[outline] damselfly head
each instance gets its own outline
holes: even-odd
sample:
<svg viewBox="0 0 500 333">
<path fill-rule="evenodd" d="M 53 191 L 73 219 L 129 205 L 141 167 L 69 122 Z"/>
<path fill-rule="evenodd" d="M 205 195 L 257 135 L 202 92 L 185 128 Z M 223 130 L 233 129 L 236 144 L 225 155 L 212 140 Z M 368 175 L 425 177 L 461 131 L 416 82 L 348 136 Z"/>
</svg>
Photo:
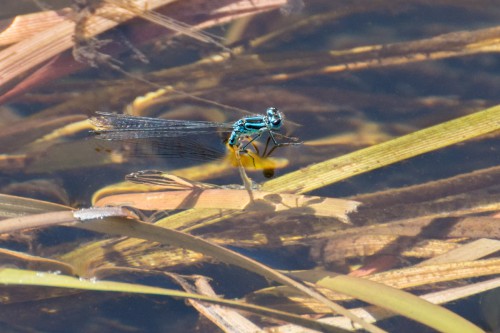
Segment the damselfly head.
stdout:
<svg viewBox="0 0 500 333">
<path fill-rule="evenodd" d="M 267 118 L 273 129 L 279 129 L 281 126 L 283 118 L 283 116 L 279 110 L 275 107 L 269 107 L 266 111 Z"/>
</svg>

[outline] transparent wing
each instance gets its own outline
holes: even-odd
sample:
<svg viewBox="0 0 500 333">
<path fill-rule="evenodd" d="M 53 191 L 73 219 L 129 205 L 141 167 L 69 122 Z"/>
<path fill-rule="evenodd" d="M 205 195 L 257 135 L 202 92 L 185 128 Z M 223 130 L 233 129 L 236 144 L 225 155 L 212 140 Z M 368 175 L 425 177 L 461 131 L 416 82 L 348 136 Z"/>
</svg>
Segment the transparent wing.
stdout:
<svg viewBox="0 0 500 333">
<path fill-rule="evenodd" d="M 132 139 L 155 138 L 179 137 L 186 136 L 222 132 L 232 132 L 232 124 L 204 121 L 173 120 L 157 118 L 142 117 L 102 112 L 97 112 L 98 116 L 90 119 L 91 123 L 97 127 L 96 132 L 97 138 L 105 140 L 123 140 Z"/>
<path fill-rule="evenodd" d="M 215 160 L 223 157 L 227 152 L 224 139 L 216 135 L 210 135 L 200 134 L 196 136 L 184 137 L 145 137 L 129 139 L 125 139 L 121 138 L 117 139 L 95 140 L 96 151 L 107 153 L 119 153 L 131 158 L 149 159 L 153 158 L 172 158 L 182 160 L 186 159 L 196 161 L 202 161 Z"/>
</svg>

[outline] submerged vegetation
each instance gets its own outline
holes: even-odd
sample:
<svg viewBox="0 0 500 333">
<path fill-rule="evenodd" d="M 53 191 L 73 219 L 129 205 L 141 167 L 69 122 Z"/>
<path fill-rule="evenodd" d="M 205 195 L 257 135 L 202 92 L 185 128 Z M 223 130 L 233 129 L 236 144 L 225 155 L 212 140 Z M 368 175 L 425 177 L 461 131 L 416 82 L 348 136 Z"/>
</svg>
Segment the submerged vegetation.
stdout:
<svg viewBox="0 0 500 333">
<path fill-rule="evenodd" d="M 128 332 L 132 331 L 283 332 L 406 331 L 480 332 L 498 330 L 499 251 L 500 109 L 497 90 L 500 67 L 498 53 L 500 7 L 492 2 L 361 1 L 239 0 L 205 1 L 191 0 L 52 1 L 50 8 L 38 1 L 29 9 L 6 4 L 0 32 L 0 284 L 0 326 L 5 331 Z M 250 114 L 261 114 L 271 105 L 286 113 L 284 138 L 298 137 L 304 144 L 271 148 L 265 135 L 244 151 L 226 148 L 227 133 L 178 142 L 163 140 L 141 144 L 131 139 L 116 143 L 96 140 L 90 119 L 99 111 L 151 117 L 231 123 Z"/>
</svg>

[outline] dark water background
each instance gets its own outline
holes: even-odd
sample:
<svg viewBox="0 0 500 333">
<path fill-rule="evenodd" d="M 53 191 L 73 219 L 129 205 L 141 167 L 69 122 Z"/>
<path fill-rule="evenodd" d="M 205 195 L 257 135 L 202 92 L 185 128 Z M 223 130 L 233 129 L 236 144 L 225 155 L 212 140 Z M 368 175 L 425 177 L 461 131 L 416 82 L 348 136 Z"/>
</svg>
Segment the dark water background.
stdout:
<svg viewBox="0 0 500 333">
<path fill-rule="evenodd" d="M 493 53 L 482 54 L 356 71 L 311 75 L 296 79 L 259 84 L 257 79 L 249 74 L 247 91 L 242 93 L 246 80 L 239 75 L 225 77 L 223 84 L 225 89 L 213 95 L 215 101 L 261 114 L 269 105 L 278 106 L 291 122 L 301 124 L 290 133 L 306 142 L 304 146 L 280 148 L 275 155 L 289 159 L 288 167 L 275 171 L 276 176 L 362 148 L 356 145 L 334 144 L 318 148 L 308 146 L 307 142 L 333 135 L 356 131 L 363 122 L 379 126 L 382 132 L 395 137 L 498 104 L 500 80 L 500 55 Z M 394 10 L 385 9 L 350 15 L 317 27 L 312 24 L 255 51 L 262 55 L 284 52 L 299 59 L 310 52 L 350 49 L 354 47 L 417 40 L 454 31 L 472 30 L 495 26 L 500 18 L 500 6 L 492 3 L 485 5 L 451 6 L 445 4 L 427 5 L 416 2 Z M 23 318 L 22 311 L 41 311 L 37 321 L 32 319 L 37 332 L 206 332 L 215 331 L 209 323 L 199 320 L 196 312 L 179 301 L 157 297 L 103 295 L 96 292 L 76 295 L 71 302 L 89 305 L 58 309 L 65 315 L 55 317 L 38 309 L 39 305 L 9 308 L 13 317 Z M 450 147 L 367 173 L 315 191 L 310 194 L 331 197 L 343 197 L 427 182 L 498 165 L 500 161 L 498 136 Z M 0 171 L 0 186 L 3 192 L 83 207 L 90 205 L 91 194 L 102 187 L 122 180 L 127 173 L 143 169 L 171 170 L 186 163 L 192 165 L 199 161 L 162 159 L 156 156 L 133 158 L 125 164 L 30 173 L 20 170 Z M 120 57 L 129 72 L 151 71 L 191 63 L 214 50 L 188 38 L 179 38 L 170 46 L 149 59 L 151 63 L 143 65 L 133 60 L 130 52 Z M 238 297 L 268 284 L 263 279 L 238 269 L 228 269 L 212 264 L 204 264 L 182 270 L 182 274 L 199 274 L 213 277 L 214 287 L 229 298 Z M 308 1 L 302 12 L 284 16 L 277 11 L 261 14 L 248 26 L 248 39 L 323 12 L 335 11 L 337 7 L 345 8 L 346 4 L 333 1 Z M 241 250 L 245 254 L 273 267 L 288 269 L 308 269 L 316 265 L 308 259 L 307 249 L 299 247 L 294 249 Z M 58 89 L 119 78 L 120 73 L 104 68 L 90 68 L 42 87 L 30 93 L 48 95 L 59 93 Z M 484 328 L 489 329 L 481 304 L 486 296 L 481 295 L 449 305 L 452 310 Z M 46 246 L 95 237 L 95 235 L 71 229 L 56 228 L 39 232 L 38 241 Z M 9 118 L 1 116 L 12 113 L 23 117 L 33 115 L 50 106 L 45 103 L 25 103 L 21 97 L 0 109 L 0 125 L 9 126 Z M 427 332 L 431 330 L 399 317 L 380 323 L 388 331 Z M 59 185 L 62 196 L 35 186 L 28 189 L 6 190 L 13 184 L 43 179 Z M 4 4 L 0 18 L 39 10 L 28 1 Z M 207 181 L 222 185 L 242 182 L 234 169 Z M 173 288 L 170 281 L 162 278 L 134 276 L 134 282 Z M 170 110 L 194 107 L 212 109 L 218 107 L 186 100 L 163 107 Z M 66 140 L 79 140 L 92 148 L 97 142 L 85 133 L 78 133 Z M 232 122 L 242 115 L 222 109 L 227 121 Z M 251 177 L 259 183 L 266 180 L 260 172 L 252 172 Z M 98 110 L 121 111 L 114 106 L 102 104 Z M 223 35 L 227 27 L 211 28 L 212 33 Z M 6 324 L 4 332 L 25 332 Z M 496 303 L 489 298 L 488 305 L 498 312 L 498 296 Z M 88 159 L 98 158 L 93 149 L 87 149 Z M 296 104 L 289 96 L 301 96 L 302 104 Z M 443 103 L 411 103 L 427 99 Z M 123 107 L 137 97 L 132 96 L 123 102 Z M 57 8 L 65 1 L 49 3 Z M 92 112 L 83 108 L 77 114 Z M 17 250 L 29 250 L 17 244 Z M 245 280 L 244 286 L 233 281 Z"/>
</svg>

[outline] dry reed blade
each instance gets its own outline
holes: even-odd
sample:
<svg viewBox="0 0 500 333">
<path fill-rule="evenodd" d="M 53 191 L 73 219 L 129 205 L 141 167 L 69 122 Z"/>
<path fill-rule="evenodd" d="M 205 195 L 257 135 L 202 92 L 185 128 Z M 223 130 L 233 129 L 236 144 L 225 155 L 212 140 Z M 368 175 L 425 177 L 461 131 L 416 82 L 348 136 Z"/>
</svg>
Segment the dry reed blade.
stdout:
<svg viewBox="0 0 500 333">
<path fill-rule="evenodd" d="M 77 27 L 78 13 L 65 11 L 67 19 L 53 25 L 49 28 L 0 51 L 0 88 L 21 75 L 66 50 L 74 46 L 74 34 Z M 133 7 L 127 5 L 127 2 L 112 1 L 112 3 L 105 2 L 95 10 L 95 14 L 85 17 L 84 35 L 79 37 L 90 38 L 114 27 L 120 23 L 129 20 L 139 14 L 149 16 L 139 8 L 146 8 L 151 11 L 176 1 L 170 0 L 141 0 L 135 2 Z M 233 19 L 239 15 L 245 15 L 275 8 L 283 4 L 284 0 L 261 0 L 257 1 L 241 0 L 236 0 L 219 7 L 214 15 L 225 15 L 226 20 Z M 209 25 L 219 24 L 223 21 L 220 17 L 204 24 Z M 195 29 L 183 29 L 180 33 L 187 32 L 191 35 L 195 34 Z M 231 11 L 236 11 L 238 15 L 232 15 Z M 173 25 L 169 28 L 176 29 Z"/>
<path fill-rule="evenodd" d="M 101 198 L 94 204 L 98 206 L 128 206 L 143 210 L 157 210 L 198 209 L 223 209 L 242 210 L 246 212 L 284 212 L 288 211 L 298 214 L 311 214 L 315 216 L 334 217 L 346 223 L 348 222 L 348 214 L 354 211 L 358 204 L 357 202 L 331 198 L 285 194 L 276 194 L 258 191 L 252 191 L 251 197 L 246 190 L 214 189 L 197 189 L 193 190 L 186 190 L 120 194 L 113 195 Z"/>
<path fill-rule="evenodd" d="M 29 14 L 19 15 L 9 21 L 7 19 L 0 21 L 0 25 L 6 25 L 6 28 L 0 32 L 0 46 L 4 46 L 16 43 L 26 39 L 36 34 L 46 30 L 65 20 L 70 11 L 69 9 L 65 9 L 58 11 L 47 11 Z"/>
</svg>

